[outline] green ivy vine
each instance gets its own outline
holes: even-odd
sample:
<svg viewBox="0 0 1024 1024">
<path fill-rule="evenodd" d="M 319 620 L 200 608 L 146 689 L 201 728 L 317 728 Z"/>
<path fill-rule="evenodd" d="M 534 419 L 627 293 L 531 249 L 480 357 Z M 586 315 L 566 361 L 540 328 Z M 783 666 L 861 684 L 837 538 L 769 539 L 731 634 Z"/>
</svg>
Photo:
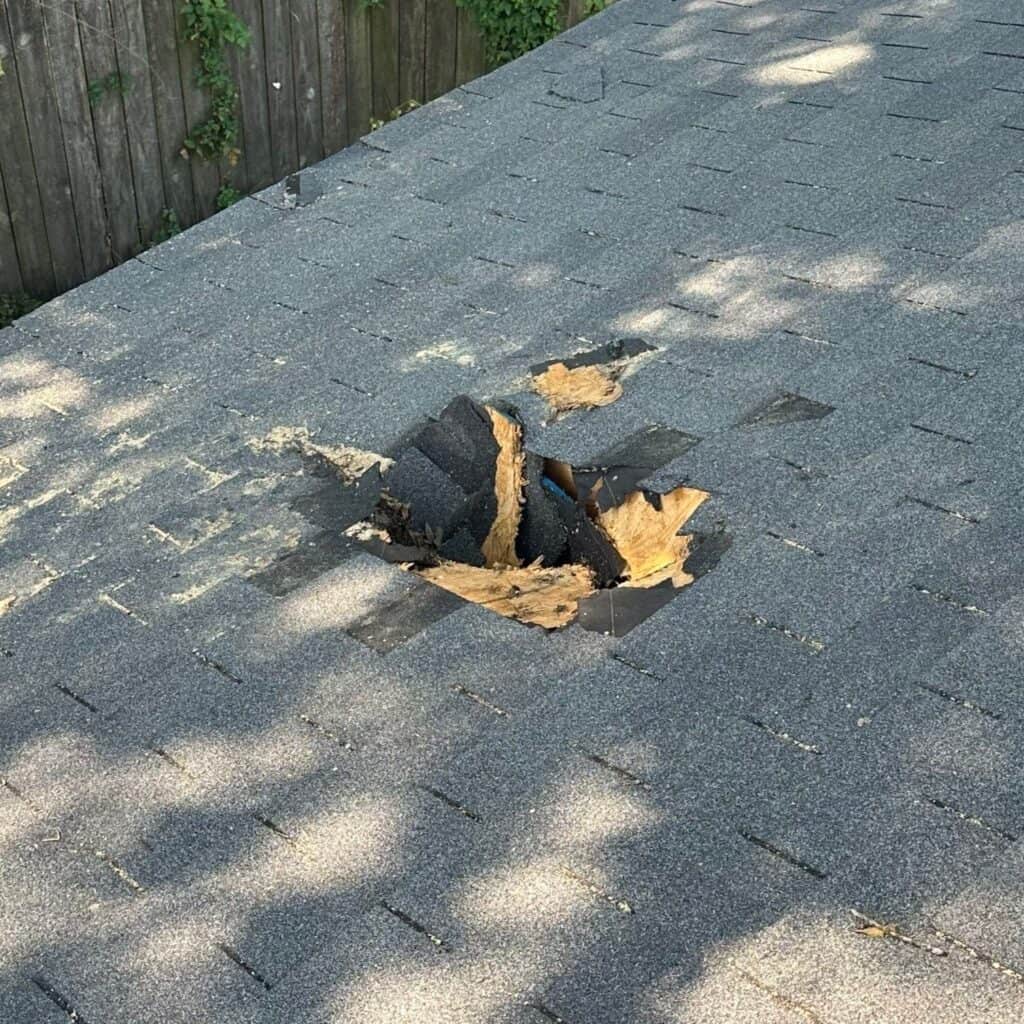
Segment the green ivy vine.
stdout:
<svg viewBox="0 0 1024 1024">
<path fill-rule="evenodd" d="M 184 0 L 181 10 L 184 41 L 197 44 L 199 54 L 199 65 L 196 72 L 196 83 L 210 95 L 210 109 L 206 120 L 195 126 L 183 143 L 183 154 L 213 161 L 225 159 L 233 166 L 240 154 L 237 143 L 239 131 L 238 113 L 239 91 L 229 72 L 225 48 L 230 45 L 244 49 L 250 42 L 249 28 L 227 5 L 227 0 Z"/>
<path fill-rule="evenodd" d="M 41 300 L 37 299 L 22 292 L 0 294 L 0 329 L 7 327 L 17 319 L 25 315 L 41 305 Z"/>
<path fill-rule="evenodd" d="M 490 65 L 497 66 L 519 57 L 554 37 L 566 27 L 561 20 L 561 0 L 456 0 L 458 6 L 470 10 L 473 14 L 484 38 L 486 59 Z M 589 16 L 602 10 L 615 0 L 584 0 L 584 15 Z"/>
<path fill-rule="evenodd" d="M 182 227 L 177 211 L 172 208 L 164 208 L 161 213 L 160 226 L 154 235 L 150 244 L 154 246 L 160 244 L 181 233 Z"/>
<path fill-rule="evenodd" d="M 222 211 L 244 198 L 244 194 L 229 183 L 225 182 L 221 186 L 216 196 L 216 210 Z"/>
<path fill-rule="evenodd" d="M 414 99 L 410 99 L 391 109 L 384 117 L 380 118 L 371 117 L 369 122 L 370 130 L 375 131 L 382 127 L 386 124 L 393 121 L 419 107 L 420 103 Z"/>
<path fill-rule="evenodd" d="M 563 29 L 560 13 L 560 0 L 457 0 L 457 6 L 471 10 L 484 39 L 486 57 L 489 64 L 496 66 L 517 58 L 552 38 Z"/>
<path fill-rule="evenodd" d="M 91 106 L 96 106 L 105 96 L 115 94 L 126 96 L 131 92 L 134 86 L 134 82 L 131 75 L 118 72 L 113 72 L 97 80 L 89 81 L 87 88 L 87 95 Z"/>
</svg>

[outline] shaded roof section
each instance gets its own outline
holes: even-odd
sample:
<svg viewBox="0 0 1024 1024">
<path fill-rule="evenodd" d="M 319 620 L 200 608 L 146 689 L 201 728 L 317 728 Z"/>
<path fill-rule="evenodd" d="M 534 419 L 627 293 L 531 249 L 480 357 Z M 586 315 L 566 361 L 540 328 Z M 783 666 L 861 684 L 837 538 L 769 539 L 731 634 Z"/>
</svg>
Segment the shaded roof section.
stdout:
<svg viewBox="0 0 1024 1024">
<path fill-rule="evenodd" d="M 990 0 L 931 3 L 625 0 L 534 53 L 391 124 L 357 145 L 166 243 L 0 332 L 0 851 L 7 926 L 0 935 L 0 1019 L 33 1021 L 45 1012 L 94 1021 L 568 1021 L 1019 1021 L 1024 950 L 1011 907 L 1019 906 L 1024 582 L 1021 454 L 1024 29 L 1016 5 Z M 336 528 L 351 513 L 330 473 L 356 449 L 384 452 L 458 394 L 517 403 L 535 449 L 579 465 L 656 425 L 694 440 L 646 485 L 689 483 L 713 493 L 695 518 L 734 539 L 718 567 L 618 642 L 570 629 L 548 635 L 465 605 L 352 547 Z M 528 384 L 529 368 L 629 335 L 656 347 L 624 378 L 619 402 L 552 422 Z"/>
</svg>

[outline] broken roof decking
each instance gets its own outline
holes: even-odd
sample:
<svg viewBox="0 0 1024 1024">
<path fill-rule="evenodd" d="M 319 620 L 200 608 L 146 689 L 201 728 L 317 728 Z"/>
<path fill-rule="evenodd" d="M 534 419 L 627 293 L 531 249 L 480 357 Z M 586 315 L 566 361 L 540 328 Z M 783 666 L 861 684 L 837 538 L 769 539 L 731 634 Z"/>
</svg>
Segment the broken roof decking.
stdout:
<svg viewBox="0 0 1024 1024">
<path fill-rule="evenodd" d="M 1020 903 L 1024 606 L 1021 423 L 1024 173 L 1024 34 L 1017 4 L 988 0 L 947 3 L 698 3 L 623 0 L 559 40 L 401 120 L 302 175 L 301 204 L 272 188 L 0 331 L 0 672 L 0 1020 L 142 1021 L 680 1022 L 1020 1021 L 1024 948 L 1011 908 Z M 350 546 L 331 531 L 340 497 L 317 454 L 249 445 L 282 427 L 306 428 L 318 443 L 382 451 L 461 393 L 516 401 L 538 449 L 577 465 L 656 424 L 696 440 L 644 485 L 692 484 L 714 495 L 695 519 L 726 525 L 734 544 L 718 567 L 618 643 L 571 629 L 550 636 L 467 606 Z M 529 368 L 629 334 L 655 345 L 614 404 L 542 426 L 547 404 L 529 390 Z M 913 940 L 857 934 L 853 909 Z"/>
</svg>

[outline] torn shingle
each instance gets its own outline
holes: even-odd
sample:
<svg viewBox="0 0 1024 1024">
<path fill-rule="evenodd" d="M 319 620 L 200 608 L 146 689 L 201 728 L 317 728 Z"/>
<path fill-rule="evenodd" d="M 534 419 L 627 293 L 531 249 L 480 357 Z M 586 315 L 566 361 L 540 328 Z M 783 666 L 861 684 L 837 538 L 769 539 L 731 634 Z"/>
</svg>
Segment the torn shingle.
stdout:
<svg viewBox="0 0 1024 1024">
<path fill-rule="evenodd" d="M 640 338 L 629 337 L 615 340 L 595 349 L 580 352 L 568 357 L 548 360 L 530 367 L 530 373 L 537 376 L 556 363 L 561 363 L 570 370 L 585 366 L 595 366 L 633 359 L 645 353 L 655 351 L 654 346 L 648 344 Z"/>
<path fill-rule="evenodd" d="M 387 478 L 388 491 L 397 500 L 409 507 L 412 526 L 420 532 L 431 530 L 446 532 L 453 521 L 462 517 L 468 495 L 451 477 L 417 448 L 408 448 L 399 455 Z"/>
<path fill-rule="evenodd" d="M 585 68 L 568 72 L 558 77 L 557 81 L 547 90 L 550 95 L 576 102 L 589 103 L 601 100 L 605 97 L 605 80 L 603 68 Z"/>
<path fill-rule="evenodd" d="M 346 532 L 373 553 L 411 569 L 423 578 L 500 614 L 548 628 L 561 627 L 576 619 L 581 600 L 615 589 L 657 590 L 656 596 L 595 597 L 581 625 L 616 634 L 649 615 L 695 578 L 684 569 L 693 538 L 677 533 L 708 494 L 686 486 L 661 494 L 637 489 L 638 482 L 666 458 L 694 443 L 687 435 L 654 426 L 626 440 L 641 447 L 644 465 L 579 468 L 525 451 L 522 425 L 513 416 L 463 397 L 452 402 L 438 417 L 408 437 L 383 481 L 382 497 L 372 515 Z M 480 488 L 467 494 L 476 472 Z M 625 441 L 614 448 L 625 455 L 630 449 Z"/>
<path fill-rule="evenodd" d="M 619 379 L 623 374 L 629 361 L 646 352 L 654 349 L 640 338 L 624 338 L 609 343 L 597 349 L 578 353 L 565 359 L 554 359 L 531 367 L 533 390 L 546 398 L 556 417 L 571 410 L 601 407 L 617 401 L 623 393 Z"/>
<path fill-rule="evenodd" d="M 480 405 L 463 396 L 452 401 L 442 412 L 438 419 L 430 422 L 416 435 L 415 446 L 435 464 L 444 468 L 450 477 L 467 493 L 471 494 L 488 484 L 493 487 L 494 471 L 499 447 L 493 435 L 490 418 Z"/>
<path fill-rule="evenodd" d="M 517 542 L 517 550 L 524 563 L 529 564 L 539 559 L 546 565 L 559 564 L 566 550 L 568 539 L 568 530 L 556 504 L 558 500 L 544 484 L 545 459 L 527 451 L 522 522 Z"/>
</svg>

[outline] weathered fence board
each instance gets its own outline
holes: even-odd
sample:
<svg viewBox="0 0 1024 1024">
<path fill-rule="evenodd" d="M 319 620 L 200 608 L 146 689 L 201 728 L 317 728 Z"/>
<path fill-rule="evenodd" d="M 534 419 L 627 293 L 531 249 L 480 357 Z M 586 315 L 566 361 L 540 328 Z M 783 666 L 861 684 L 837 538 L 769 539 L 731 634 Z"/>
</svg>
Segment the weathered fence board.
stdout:
<svg viewBox="0 0 1024 1024">
<path fill-rule="evenodd" d="M 101 170 L 101 184 L 105 200 L 113 258 L 117 263 L 131 257 L 144 243 L 139 225 L 123 101 L 117 90 L 99 95 L 94 92 L 90 99 L 91 111 Z M 112 20 L 107 0 L 78 0 L 77 7 L 86 81 L 95 90 L 108 76 L 118 74 L 118 68 Z"/>
<path fill-rule="evenodd" d="M 464 8 L 458 8 L 457 33 L 456 81 L 463 84 L 479 74 L 479 69 L 485 66 L 484 42 L 471 12 Z"/>
<path fill-rule="evenodd" d="M 178 51 L 179 69 L 183 95 L 187 130 L 189 134 L 204 121 L 207 113 L 207 97 L 195 81 L 200 59 L 195 47 L 179 41 Z M 220 187 L 221 175 L 217 165 L 194 156 L 189 158 L 191 168 L 197 216 L 201 218 L 211 216 L 216 210 L 216 198 Z M 292 117 L 290 124 L 295 123 Z"/>
<path fill-rule="evenodd" d="M 456 84 L 457 30 L 458 10 L 454 0 L 430 0 L 427 4 L 425 62 L 425 86 L 427 95 L 433 97 L 451 90 Z"/>
<path fill-rule="evenodd" d="M 23 285 L 7 202 L 5 185 L 2 174 L 0 174 L 0 295 L 7 293 L 20 293 L 23 289 Z"/>
<path fill-rule="evenodd" d="M 147 41 L 151 73 L 151 82 L 160 155 L 160 176 L 162 180 L 166 209 L 173 210 L 182 223 L 192 223 L 197 219 L 191 165 L 181 157 L 182 142 L 188 133 L 179 67 L 177 9 L 177 0 L 149 0 Z M 150 172 L 157 175 L 154 167 Z"/>
<path fill-rule="evenodd" d="M 320 50 L 320 85 L 322 129 L 325 153 L 330 153 L 341 149 L 349 140 L 347 119 L 348 99 L 345 57 L 346 49 L 346 23 L 331 3 L 321 1 L 318 6 Z"/>
<path fill-rule="evenodd" d="M 406 98 L 399 97 L 399 77 L 398 64 L 399 48 L 396 44 L 399 32 L 399 0 L 385 0 L 378 6 L 371 9 L 373 113 L 376 118 L 383 119 Z"/>
<path fill-rule="evenodd" d="M 214 212 L 224 186 L 251 193 L 345 146 L 409 100 L 424 102 L 486 71 L 483 42 L 472 15 L 453 0 L 386 0 L 368 6 L 360 0 L 228 0 L 231 8 L 251 30 L 251 44 L 241 51 L 228 46 L 227 62 L 240 91 L 238 161 L 206 161 L 184 150 L 185 139 L 207 116 L 210 98 L 197 82 L 198 47 L 182 39 L 182 0 L 0 0 L 0 283 L 0 295 L 23 289 L 44 298 L 99 273 L 150 246 L 170 224 L 187 225 Z M 584 0 L 563 0 L 571 23 L 583 17 Z"/>
<path fill-rule="evenodd" d="M 369 13 L 360 7 L 357 0 L 350 0 L 345 6 L 346 28 L 346 43 L 345 58 L 348 102 L 347 111 L 348 137 L 354 139 L 367 132 L 372 114 L 372 39 Z"/>
<path fill-rule="evenodd" d="M 421 103 L 426 99 L 424 72 L 425 74 L 426 4 L 427 0 L 402 0 L 399 11 L 398 63 L 399 71 L 399 93 L 402 103 L 411 99 Z"/>
<path fill-rule="evenodd" d="M 52 4 L 42 6 L 46 44 L 53 82 L 56 88 L 56 99 L 64 151 L 66 156 L 84 274 L 88 278 L 100 273 L 112 264 L 112 256 L 96 141 L 85 77 L 81 72 L 83 60 L 78 23 L 73 12 Z"/>
<path fill-rule="evenodd" d="M 291 14 L 293 71 L 298 162 L 300 167 L 315 163 L 323 157 L 323 141 L 320 88 L 318 25 L 318 2 L 330 3 L 332 0 L 290 0 Z"/>
<path fill-rule="evenodd" d="M 8 70 L 0 82 L 5 94 L 0 104 L 0 139 L 5 140 L 0 155 L 3 159 L 3 172 L 12 226 L 25 288 L 45 294 L 54 292 L 56 287 L 45 223 L 42 200 L 30 140 L 11 35 L 7 0 L 0 0 L 0 57 Z"/>
<path fill-rule="evenodd" d="M 27 80 L 40 83 L 42 87 L 22 91 L 36 175 L 39 187 L 56 285 L 58 289 L 69 288 L 83 277 L 83 269 L 66 156 L 61 138 L 51 127 L 58 122 L 54 87 L 47 58 L 42 13 L 35 5 L 14 3 L 9 10 L 11 34 L 14 41 L 15 65 Z"/>
<path fill-rule="evenodd" d="M 291 21 L 288 0 L 263 0 L 263 31 L 268 87 L 267 94 L 270 117 L 271 152 L 274 178 L 280 178 L 296 168 L 298 163 L 294 97 L 294 80 L 291 53 Z"/>
<path fill-rule="evenodd" d="M 111 0 L 114 13 L 114 23 L 119 70 L 127 79 L 124 104 L 141 236 L 144 242 L 152 239 L 159 229 L 162 211 L 166 206 L 162 179 L 160 146 L 157 131 L 144 13 L 143 0 Z"/>
<path fill-rule="evenodd" d="M 243 22 L 251 28 L 251 43 L 243 50 L 232 48 L 228 55 L 230 66 L 238 84 L 240 96 L 241 158 L 245 181 L 263 182 L 273 179 L 268 98 L 268 83 L 264 44 L 262 0 L 235 0 L 234 8 Z"/>
</svg>

